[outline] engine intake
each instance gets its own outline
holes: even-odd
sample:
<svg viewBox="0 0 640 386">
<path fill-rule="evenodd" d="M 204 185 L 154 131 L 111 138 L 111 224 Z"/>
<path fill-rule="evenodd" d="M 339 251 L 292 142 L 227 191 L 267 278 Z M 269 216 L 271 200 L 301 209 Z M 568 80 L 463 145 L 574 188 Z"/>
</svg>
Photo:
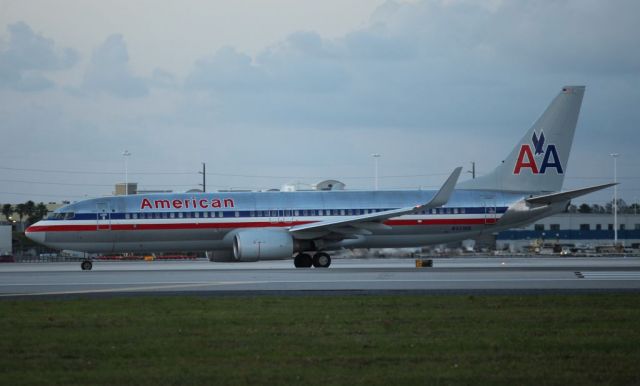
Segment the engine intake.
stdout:
<svg viewBox="0 0 640 386">
<path fill-rule="evenodd" d="M 284 230 L 278 229 L 251 229 L 239 231 L 234 237 L 233 246 L 233 253 L 235 261 L 249 262 L 261 260 L 275 260 L 291 258 L 294 251 L 294 241 L 291 235 Z"/>
</svg>

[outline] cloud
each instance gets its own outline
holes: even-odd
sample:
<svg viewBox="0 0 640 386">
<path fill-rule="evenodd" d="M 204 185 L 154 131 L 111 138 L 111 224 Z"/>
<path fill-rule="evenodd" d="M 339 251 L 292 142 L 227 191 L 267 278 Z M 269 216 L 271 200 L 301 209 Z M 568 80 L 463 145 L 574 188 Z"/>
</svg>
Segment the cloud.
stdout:
<svg viewBox="0 0 640 386">
<path fill-rule="evenodd" d="M 224 47 L 219 50 L 211 57 L 202 58 L 197 61 L 192 71 L 188 76 L 186 80 L 187 87 L 194 89 L 205 89 L 224 92 L 253 92 L 264 87 L 267 80 L 266 74 L 259 68 L 253 64 L 251 56 L 237 52 L 233 47 Z"/>
<path fill-rule="evenodd" d="M 7 47 L 0 51 L 0 88 L 7 88 L 20 91 L 37 91 L 53 87 L 54 83 L 42 74 L 42 72 L 64 70 L 70 68 L 78 61 L 78 54 L 72 48 L 56 48 L 54 41 L 35 33 L 24 21 L 8 25 L 9 39 Z"/>
<path fill-rule="evenodd" d="M 231 46 L 203 53 L 187 74 L 175 75 L 162 69 L 168 63 L 153 63 L 151 75 L 133 72 L 126 43 L 121 35 L 113 35 L 94 50 L 78 93 L 72 84 L 38 93 L 14 92 L 52 87 L 47 71 L 69 68 L 77 59 L 24 27 L 16 28 L 4 49 L 0 44 L 0 128 L 9 143 L 18 143 L 28 133 L 40 163 L 56 160 L 58 169 L 67 169 L 74 159 L 94 160 L 118 171 L 122 166 L 117 149 L 129 148 L 141 170 L 190 170 L 204 160 L 222 173 L 305 176 L 367 176 L 372 174 L 371 152 L 382 153 L 381 174 L 402 175 L 448 172 L 455 166 L 477 160 L 479 173 L 488 172 L 506 154 L 564 84 L 587 84 L 587 89 L 565 188 L 578 188 L 590 182 L 572 176 L 602 177 L 611 174 L 609 152 L 621 152 L 620 175 L 630 174 L 640 159 L 634 141 L 640 116 L 640 50 L 636 50 L 638 30 L 635 18 L 640 12 L 640 1 L 618 0 L 614 3 L 594 0 L 555 0 L 548 3 L 530 0 L 419 0 L 403 2 L 389 1 L 380 6 L 365 25 L 339 37 L 329 38 L 312 31 L 296 31 L 253 55 Z M 272 180 L 229 179 L 219 177 L 213 185 L 265 187 Z M 166 41 L 194 41 L 215 32 L 185 30 L 184 35 L 169 37 Z M 389 187 L 413 186 L 414 178 L 386 180 Z M 369 187 L 372 182 L 357 178 L 346 180 L 350 187 Z M 625 179 L 627 192 L 638 192 L 639 182 Z M 144 45 L 159 38 L 142 34 L 135 38 Z M 105 145 L 87 154 L 87 141 Z M 437 175 L 433 181 L 416 182 L 425 185 L 439 185 L 441 178 Z M 50 153 L 59 148 L 73 149 L 63 155 Z M 145 52 L 130 52 L 144 62 Z M 156 185 L 167 184 L 166 177 L 158 177 Z M 81 99 L 79 95 L 100 96 Z"/>
<path fill-rule="evenodd" d="M 95 49 L 92 55 L 91 60 L 84 77 L 83 88 L 88 91 L 98 93 L 103 93 L 118 97 L 129 98 L 146 96 L 149 92 L 148 86 L 143 78 L 133 75 L 129 67 L 129 57 L 127 48 L 123 36 L 119 34 L 115 34 L 108 37 L 102 45 Z"/>
<path fill-rule="evenodd" d="M 178 81 L 175 76 L 171 73 L 165 70 L 158 68 L 156 68 L 153 72 L 151 77 L 148 82 L 149 87 L 155 87 L 165 89 L 176 89 Z"/>
<path fill-rule="evenodd" d="M 215 119 L 223 123 L 289 125 L 310 125 L 332 127 L 372 127 L 420 128 L 445 125 L 467 126 L 480 117 L 494 117 L 498 124 L 507 123 L 527 111 L 527 106 L 512 98 L 527 87 L 533 96 L 548 96 L 550 91 L 568 82 L 586 82 L 603 77 L 619 78 L 640 71 L 640 51 L 634 49 L 637 29 L 633 15 L 640 13 L 640 3 L 624 0 L 615 3 L 568 0 L 541 3 L 536 1 L 495 1 L 482 3 L 468 0 L 442 0 L 404 3 L 386 2 L 372 15 L 370 24 L 338 39 L 326 39 L 313 32 L 297 32 L 253 57 L 229 47 L 220 50 L 213 56 L 198 60 L 187 78 L 188 89 L 209 92 L 211 103 L 204 108 L 216 110 Z M 502 95 L 495 103 L 504 105 L 504 112 L 479 108 L 477 102 Z M 462 107 L 467 114 L 459 114 Z"/>
</svg>

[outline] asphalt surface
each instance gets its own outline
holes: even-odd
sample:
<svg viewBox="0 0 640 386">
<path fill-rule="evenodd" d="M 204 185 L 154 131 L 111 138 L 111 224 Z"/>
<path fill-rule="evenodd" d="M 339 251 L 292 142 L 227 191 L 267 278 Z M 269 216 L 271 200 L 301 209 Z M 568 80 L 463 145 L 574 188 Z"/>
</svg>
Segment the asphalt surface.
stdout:
<svg viewBox="0 0 640 386">
<path fill-rule="evenodd" d="M 335 259 L 329 269 L 295 269 L 291 260 L 248 263 L 212 263 L 207 261 L 95 262 L 92 271 L 81 271 L 79 263 L 14 263 L 0 264 L 0 298 L 46 296 L 128 296 L 153 294 L 164 295 L 183 295 L 275 294 L 329 294 L 430 293 L 517 293 L 614 292 L 640 292 L 640 258 L 518 258 L 510 257 L 490 258 L 434 258 L 433 268 L 416 268 L 414 259 Z"/>
</svg>

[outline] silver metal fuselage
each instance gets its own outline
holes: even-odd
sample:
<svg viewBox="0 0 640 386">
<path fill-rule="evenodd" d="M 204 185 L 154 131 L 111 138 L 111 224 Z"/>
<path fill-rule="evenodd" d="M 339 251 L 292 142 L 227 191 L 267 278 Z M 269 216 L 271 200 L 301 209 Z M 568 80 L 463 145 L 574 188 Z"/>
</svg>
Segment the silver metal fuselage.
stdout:
<svg viewBox="0 0 640 386">
<path fill-rule="evenodd" d="M 435 191 L 348 191 L 248 192 L 163 194 L 106 197 L 77 202 L 59 209 L 49 218 L 27 228 L 27 236 L 49 247 L 97 253 L 231 250 L 233 234 L 243 229 L 256 228 L 276 228 L 284 232 L 297 225 L 411 206 L 426 202 L 435 195 Z M 353 236 L 324 240 L 320 249 L 414 247 L 455 241 L 476 237 L 484 232 L 494 232 L 528 223 L 562 210 L 565 205 L 556 205 L 532 208 L 523 203 L 529 193 L 496 191 L 457 190 L 445 206 L 416 214 L 403 216 L 384 221 L 381 227 Z"/>
</svg>

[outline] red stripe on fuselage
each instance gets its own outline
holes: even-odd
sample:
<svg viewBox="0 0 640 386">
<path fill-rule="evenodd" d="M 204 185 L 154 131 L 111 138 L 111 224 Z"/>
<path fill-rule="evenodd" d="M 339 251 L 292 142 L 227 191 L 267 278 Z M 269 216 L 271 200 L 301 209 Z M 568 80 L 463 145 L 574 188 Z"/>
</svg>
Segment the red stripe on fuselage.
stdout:
<svg viewBox="0 0 640 386">
<path fill-rule="evenodd" d="M 287 227 L 313 223 L 313 221 L 296 221 L 291 223 L 280 222 L 276 223 L 266 222 L 236 222 L 214 223 L 164 223 L 160 224 L 150 223 L 118 224 L 111 224 L 110 229 L 117 231 L 154 230 L 175 230 L 198 229 L 220 229 L 243 228 Z M 414 226 L 437 225 L 472 225 L 495 224 L 498 220 L 494 218 L 476 218 L 474 219 L 432 219 L 418 220 L 414 219 L 408 220 L 390 220 L 384 221 L 384 225 L 395 226 Z M 25 231 L 30 232 L 81 232 L 98 231 L 97 225 L 91 225 L 87 224 L 79 225 L 66 225 L 32 225 Z M 109 224 L 100 224 L 100 231 L 109 230 Z"/>
</svg>

